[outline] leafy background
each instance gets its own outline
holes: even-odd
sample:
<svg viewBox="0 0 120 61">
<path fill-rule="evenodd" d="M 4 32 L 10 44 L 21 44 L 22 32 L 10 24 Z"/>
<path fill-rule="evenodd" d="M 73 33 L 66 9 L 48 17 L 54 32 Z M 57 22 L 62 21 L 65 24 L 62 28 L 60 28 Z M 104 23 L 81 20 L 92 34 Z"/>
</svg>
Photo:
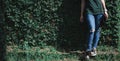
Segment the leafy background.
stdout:
<svg viewBox="0 0 120 61">
<path fill-rule="evenodd" d="M 29 61 L 34 59 L 34 61 L 38 61 L 42 59 L 43 59 L 43 61 L 53 60 L 57 61 L 57 59 L 66 58 L 68 57 L 73 58 L 77 56 L 71 55 L 62 55 L 55 52 L 57 52 L 63 50 L 67 51 L 76 50 L 84 50 L 86 46 L 85 47 L 86 42 L 87 26 L 86 21 L 83 22 L 85 23 L 80 23 L 79 19 L 80 15 L 80 0 L 34 0 L 0 0 L 0 9 L 1 7 L 0 16 L 1 19 L 0 24 L 0 49 L 0 58 L 6 55 L 8 61 Z M 109 17 L 109 19 L 103 23 L 100 41 L 99 44 L 100 47 L 98 48 L 104 51 L 113 50 L 111 47 L 116 48 L 120 51 L 120 11 L 119 13 L 120 7 L 119 0 L 114 1 L 112 0 L 106 0 L 106 4 L 108 9 Z M 105 57 L 98 56 L 99 59 L 104 58 L 107 60 L 111 60 L 109 56 L 115 56 L 111 54 L 109 55 L 110 54 L 106 55 L 108 56 L 104 55 Z M 111 59 L 114 61 L 117 56 L 116 56 Z M 103 47 L 106 45 L 110 47 L 110 49 L 107 47 Z"/>
<path fill-rule="evenodd" d="M 46 47 L 47 46 L 53 46 L 58 49 L 60 48 L 68 50 L 73 49 L 71 50 L 78 49 L 84 49 L 85 45 L 86 41 L 85 43 L 86 38 L 87 30 L 86 22 L 82 23 L 79 22 L 80 12 L 80 0 L 40 0 L 5 0 L 4 2 L 5 6 L 5 10 L 4 8 L 5 14 L 5 23 L 4 27 L 6 35 L 6 41 L 8 46 L 17 46 L 21 49 L 25 50 L 26 49 L 29 47 L 40 47 L 41 49 Z M 102 27 L 101 37 L 100 40 L 99 45 L 107 45 L 117 47 L 119 48 L 120 36 L 120 14 L 119 10 L 120 10 L 119 4 L 119 0 L 106 0 L 106 4 L 108 9 L 109 17 L 110 18 L 106 21 L 105 21 Z M 26 47 L 27 45 L 27 48 Z"/>
<path fill-rule="evenodd" d="M 33 0 L 6 0 L 5 3 L 6 6 L 5 11 L 5 19 L 6 23 L 5 27 L 7 34 L 7 40 L 8 44 L 22 45 L 23 44 L 26 42 L 31 46 L 42 46 L 46 44 L 50 44 L 58 46 L 62 45 L 71 47 L 73 45 L 78 45 L 82 44 L 85 39 L 86 35 L 83 34 L 87 31 L 86 26 L 86 25 L 85 21 L 82 25 L 79 21 L 80 5 L 80 1 L 78 0 L 73 0 L 75 1 L 69 0 L 71 1 L 66 0 L 62 1 L 63 0 L 38 0 L 40 1 L 36 0 L 32 1 Z M 107 5 L 109 16 L 109 18 L 105 23 L 102 28 L 103 28 L 102 33 L 101 40 L 100 44 L 107 43 L 111 45 L 116 45 L 116 44 L 119 40 L 119 19 L 119 9 L 118 7 L 119 5 L 117 1 L 107 1 L 106 5 Z"/>
</svg>

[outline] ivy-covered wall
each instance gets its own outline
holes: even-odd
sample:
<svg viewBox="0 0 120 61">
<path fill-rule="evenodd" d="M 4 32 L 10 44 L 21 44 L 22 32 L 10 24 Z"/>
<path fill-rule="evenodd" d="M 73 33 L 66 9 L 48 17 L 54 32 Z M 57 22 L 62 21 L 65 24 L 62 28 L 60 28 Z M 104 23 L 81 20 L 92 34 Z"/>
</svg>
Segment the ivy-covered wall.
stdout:
<svg viewBox="0 0 120 61">
<path fill-rule="evenodd" d="M 85 45 L 86 29 L 86 23 L 80 23 L 79 19 L 80 15 L 80 0 L 5 0 L 5 25 L 6 23 L 5 27 L 7 36 L 6 40 L 8 45 L 20 45 L 27 44 L 30 46 L 40 46 L 42 47 L 46 45 L 54 45 L 60 47 L 74 47 L 72 48 L 79 47 Z M 106 44 L 110 45 L 117 46 L 118 42 L 119 40 L 120 42 L 120 34 L 118 34 L 120 30 L 120 21 L 119 4 L 119 0 L 111 0 L 113 1 L 107 0 L 106 3 L 108 10 L 109 15 L 109 19 L 107 20 L 103 26 L 100 44 Z"/>
<path fill-rule="evenodd" d="M 119 45 L 120 37 L 120 33 L 119 35 L 120 31 L 120 23 L 119 25 L 120 21 L 120 15 L 119 11 L 120 9 L 119 4 L 120 6 L 119 2 L 120 2 L 119 0 L 113 1 L 105 0 L 106 2 L 107 10 L 108 8 L 109 19 L 106 21 L 105 22 L 104 26 L 102 27 L 103 29 L 101 39 L 101 43 L 103 43 L 108 44 L 108 45 L 117 47 L 118 43 Z"/>
<path fill-rule="evenodd" d="M 58 33 L 57 35 L 57 33 L 59 30 L 57 26 L 58 26 L 58 25 L 61 21 L 57 14 L 58 7 L 61 5 L 61 1 L 55 0 L 7 0 L 5 1 L 6 7 L 5 12 L 6 12 L 5 16 L 6 22 L 6 26 L 7 38 L 8 44 L 15 44 L 20 45 L 24 43 L 29 43 L 29 45 L 33 46 L 40 45 L 40 46 L 47 42 L 48 43 L 54 44 L 56 41 Z"/>
</svg>

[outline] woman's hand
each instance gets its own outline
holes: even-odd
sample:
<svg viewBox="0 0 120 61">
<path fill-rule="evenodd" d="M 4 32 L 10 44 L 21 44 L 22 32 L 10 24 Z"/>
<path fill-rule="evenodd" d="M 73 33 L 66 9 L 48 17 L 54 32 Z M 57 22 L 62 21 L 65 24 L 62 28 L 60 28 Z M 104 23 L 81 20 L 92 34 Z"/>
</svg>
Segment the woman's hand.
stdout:
<svg viewBox="0 0 120 61">
<path fill-rule="evenodd" d="M 84 20 L 84 18 L 82 14 L 80 17 L 80 22 L 82 23 Z"/>
<path fill-rule="evenodd" d="M 108 14 L 106 10 L 104 13 L 105 18 L 108 19 Z"/>
</svg>

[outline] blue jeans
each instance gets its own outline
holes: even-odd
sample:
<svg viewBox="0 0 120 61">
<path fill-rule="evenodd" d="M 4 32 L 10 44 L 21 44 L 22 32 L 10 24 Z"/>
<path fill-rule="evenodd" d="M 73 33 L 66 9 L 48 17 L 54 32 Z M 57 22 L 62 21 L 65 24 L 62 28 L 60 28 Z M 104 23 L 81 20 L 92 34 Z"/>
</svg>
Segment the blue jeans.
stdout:
<svg viewBox="0 0 120 61">
<path fill-rule="evenodd" d="M 95 15 L 91 14 L 86 14 L 86 20 L 88 25 L 89 31 L 88 32 L 87 45 L 87 51 L 91 51 L 92 49 L 97 47 L 100 36 L 100 22 L 103 16 L 103 14 L 99 14 Z"/>
</svg>

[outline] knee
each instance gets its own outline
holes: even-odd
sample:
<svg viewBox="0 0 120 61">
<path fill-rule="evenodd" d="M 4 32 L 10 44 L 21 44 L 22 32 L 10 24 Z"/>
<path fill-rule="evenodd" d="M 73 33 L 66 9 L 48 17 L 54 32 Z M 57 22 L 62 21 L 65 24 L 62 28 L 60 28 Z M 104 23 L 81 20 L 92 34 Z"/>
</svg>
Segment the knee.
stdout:
<svg viewBox="0 0 120 61">
<path fill-rule="evenodd" d="M 95 29 L 91 29 L 90 32 L 90 33 L 94 33 L 95 31 Z"/>
</svg>

